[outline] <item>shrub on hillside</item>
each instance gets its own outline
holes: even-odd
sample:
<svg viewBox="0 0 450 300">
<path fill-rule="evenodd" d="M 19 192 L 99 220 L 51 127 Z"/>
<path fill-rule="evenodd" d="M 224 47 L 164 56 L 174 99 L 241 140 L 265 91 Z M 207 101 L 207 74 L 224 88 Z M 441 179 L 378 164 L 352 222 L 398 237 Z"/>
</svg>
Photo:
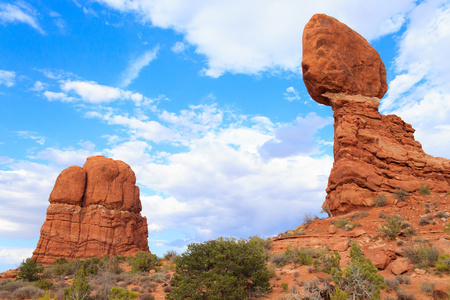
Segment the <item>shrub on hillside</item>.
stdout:
<svg viewBox="0 0 450 300">
<path fill-rule="evenodd" d="M 384 224 L 378 228 L 378 231 L 391 240 L 395 240 L 396 237 L 401 233 L 408 236 L 415 234 L 415 230 L 408 221 L 404 220 L 401 216 L 395 214 L 386 216 Z"/>
<path fill-rule="evenodd" d="M 157 256 L 147 251 L 141 251 L 137 253 L 136 253 L 135 257 L 131 259 L 131 272 L 149 272 L 156 265 L 157 261 Z"/>
<path fill-rule="evenodd" d="M 187 251 L 180 256 L 176 261 L 176 273 L 171 281 L 172 291 L 167 295 L 167 299 L 246 299 L 250 294 L 259 290 L 263 292 L 270 290 L 269 276 L 269 272 L 266 265 L 266 255 L 263 249 L 256 243 L 252 243 L 244 239 L 238 240 L 231 238 L 218 238 L 220 239 L 207 241 L 203 243 L 195 243 L 188 245 Z"/>
<path fill-rule="evenodd" d="M 428 245 L 424 243 L 420 243 L 418 244 L 411 244 L 403 250 L 404 256 L 408 258 L 410 262 L 420 268 L 431 267 L 435 266 L 436 262 L 437 262 L 439 257 L 439 253 L 437 249 L 432 245 Z"/>
<path fill-rule="evenodd" d="M 89 296 L 90 292 L 90 286 L 88 283 L 83 264 L 79 269 L 76 276 L 74 278 L 70 287 L 64 290 L 64 300 L 81 300 L 85 299 Z"/>
<path fill-rule="evenodd" d="M 123 288 L 117 287 L 113 287 L 109 296 L 108 295 L 108 300 L 133 300 L 135 299 L 140 295 L 136 292 L 134 292 Z"/>
<path fill-rule="evenodd" d="M 424 195 L 430 195 L 431 193 L 430 188 L 424 185 L 421 185 L 418 190 L 419 194 Z"/>
<path fill-rule="evenodd" d="M 380 207 L 385 205 L 386 203 L 386 196 L 383 192 L 382 194 L 376 195 L 378 196 L 373 199 L 375 206 Z"/>
<path fill-rule="evenodd" d="M 30 281 L 34 281 L 38 279 L 38 274 L 43 272 L 44 271 L 44 267 L 36 262 L 35 259 L 31 258 L 27 258 L 25 261 L 24 259 L 19 267 L 19 269 L 18 278 Z"/>
<path fill-rule="evenodd" d="M 437 261 L 436 266 L 437 269 L 442 272 L 450 272 L 450 254 L 440 254 Z"/>
<path fill-rule="evenodd" d="M 397 200 L 401 202 L 406 201 L 407 195 L 408 197 L 408 192 L 402 189 L 397 188 L 394 192 L 394 194 Z"/>
<path fill-rule="evenodd" d="M 331 252 L 330 252 L 325 249 L 321 249 L 318 253 L 318 254 L 317 258 L 313 261 L 313 265 L 316 269 L 316 270 L 320 272 L 331 273 L 336 269 L 338 268 L 340 261 L 341 258 L 337 251 Z"/>
<path fill-rule="evenodd" d="M 343 269 L 334 269 L 332 273 L 332 277 L 337 286 L 353 298 L 362 299 L 380 299 L 380 290 L 384 289 L 386 286 L 383 276 L 377 274 L 378 270 L 367 257 L 365 258 L 359 246 L 354 242 L 352 241 L 350 251 L 350 261 L 347 263 L 347 267 Z"/>
</svg>

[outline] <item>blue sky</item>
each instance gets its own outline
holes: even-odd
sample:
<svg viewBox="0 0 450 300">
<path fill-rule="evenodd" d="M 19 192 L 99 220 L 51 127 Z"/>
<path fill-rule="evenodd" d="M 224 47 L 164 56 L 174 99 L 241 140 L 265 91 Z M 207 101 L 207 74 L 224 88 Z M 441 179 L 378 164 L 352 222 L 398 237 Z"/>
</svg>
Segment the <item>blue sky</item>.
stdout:
<svg viewBox="0 0 450 300">
<path fill-rule="evenodd" d="M 448 1 L 359 1 L 351 0 L 333 1 L 252 0 L 212 1 L 121 0 L 62 0 L 58 1 L 26 0 L 0 2 L 0 180 L 0 271 L 18 265 L 23 258 L 29 257 L 36 246 L 48 203 L 48 197 L 58 174 L 69 165 L 83 165 L 86 157 L 99 154 L 126 161 L 135 171 L 141 191 L 142 214 L 148 217 L 150 250 L 159 255 L 169 250 L 183 251 L 187 244 L 224 236 L 247 237 L 254 235 L 271 236 L 300 225 L 305 213 L 318 214 L 325 195 L 326 181 L 332 165 L 333 122 L 331 108 L 315 103 L 308 95 L 301 78 L 301 39 L 303 27 L 314 13 L 325 13 L 337 18 L 363 35 L 379 52 L 386 66 L 389 89 L 379 106 L 383 114 L 395 113 L 414 126 L 417 138 L 429 154 L 450 158 L 450 61 L 447 56 L 450 48 L 450 5 Z"/>
</svg>

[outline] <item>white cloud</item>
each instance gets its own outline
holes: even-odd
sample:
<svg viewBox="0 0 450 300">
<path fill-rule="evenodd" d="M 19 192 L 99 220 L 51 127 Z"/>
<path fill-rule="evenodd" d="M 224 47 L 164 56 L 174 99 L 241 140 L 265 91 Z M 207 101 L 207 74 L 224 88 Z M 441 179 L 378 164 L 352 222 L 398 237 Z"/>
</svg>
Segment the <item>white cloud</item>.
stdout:
<svg viewBox="0 0 450 300">
<path fill-rule="evenodd" d="M 30 90 L 34 91 L 39 92 L 47 88 L 48 86 L 47 84 L 40 81 L 36 81 L 32 89 Z"/>
<path fill-rule="evenodd" d="M 133 12 L 152 24 L 162 28 L 170 28 L 182 34 L 185 41 L 196 47 L 196 52 L 207 57 L 207 67 L 202 71 L 208 76 L 217 77 L 226 72 L 252 74 L 264 71 L 277 71 L 282 70 L 298 72 L 301 58 L 301 42 L 303 27 L 314 13 L 325 13 L 341 20 L 370 40 L 374 40 L 383 35 L 398 31 L 405 20 L 405 15 L 414 5 L 414 0 L 403 0 L 395 1 L 383 0 L 357 1 L 349 0 L 341 1 L 327 0 L 308 2 L 303 1 L 281 0 L 276 1 L 264 0 L 197 1 L 129 0 L 96 0 L 122 12 Z"/>
<path fill-rule="evenodd" d="M 387 97 L 383 99 L 380 108 L 385 113 L 396 113 L 416 129 L 415 137 L 422 143 L 425 151 L 430 154 L 450 158 L 450 141 L 447 124 L 450 119 L 450 81 L 450 63 L 447 53 L 450 48 L 450 3 L 446 1 L 433 0 L 422 2 L 410 13 L 408 26 L 399 43 L 399 50 L 394 63 L 397 75 L 390 83 Z"/>
<path fill-rule="evenodd" d="M 22 138 L 35 140 L 38 144 L 43 145 L 44 145 L 45 141 L 45 137 L 39 136 L 36 132 L 28 131 L 16 131 L 16 134 L 20 137 Z"/>
<path fill-rule="evenodd" d="M 184 52 L 188 47 L 187 45 L 182 42 L 176 42 L 172 47 L 171 49 L 173 52 L 178 54 Z"/>
<path fill-rule="evenodd" d="M 283 95 L 284 95 L 286 100 L 290 102 L 297 100 L 300 100 L 300 97 L 297 91 L 294 87 L 288 87 Z"/>
<path fill-rule="evenodd" d="M 54 101 L 71 102 L 75 100 L 73 97 L 71 97 L 67 96 L 65 93 L 59 92 L 44 91 L 43 95 L 50 101 Z"/>
<path fill-rule="evenodd" d="M 111 149 L 105 150 L 109 157 L 117 160 L 121 160 L 125 162 L 130 165 L 138 165 L 147 163 L 152 160 L 148 152 L 153 148 L 147 143 L 143 141 L 129 141 L 121 144 L 116 145 Z"/>
<path fill-rule="evenodd" d="M 15 79 L 16 75 L 15 72 L 12 71 L 0 70 L 0 85 L 4 85 L 7 87 L 12 87 L 15 83 Z"/>
<path fill-rule="evenodd" d="M 83 147 L 83 149 L 66 148 L 62 149 L 51 148 L 47 148 L 36 155 L 36 158 L 44 160 L 60 166 L 67 167 L 73 165 L 77 165 L 82 166 L 85 162 L 87 157 L 101 154 L 93 149 L 96 146 L 89 142 L 86 142 L 81 144 Z"/>
<path fill-rule="evenodd" d="M 14 264 L 18 266 L 19 266 L 21 262 L 27 258 L 31 257 L 34 250 L 34 249 L 29 248 L 7 247 L 0 247 L 0 261 L 4 264 Z"/>
<path fill-rule="evenodd" d="M 36 13 L 34 8 L 30 5 L 24 2 L 16 2 L 16 4 L 4 3 L 0 3 L 0 23 L 6 24 L 7 23 L 15 23 L 19 22 L 28 24 L 42 34 L 45 34 L 44 30 L 40 27 L 36 19 Z"/>
<path fill-rule="evenodd" d="M 133 101 L 136 105 L 145 104 L 153 102 L 139 93 L 132 93 L 132 92 L 113 87 L 98 84 L 92 81 L 72 81 L 68 80 L 61 83 L 61 88 L 64 92 L 68 93 L 73 92 L 82 99 L 80 100 L 90 103 L 95 104 L 108 103 L 113 101 L 122 100 L 129 100 Z M 73 98 L 67 97 L 67 95 L 63 93 L 52 93 L 56 95 L 55 100 L 58 96 L 62 99 L 75 99 Z"/>
<path fill-rule="evenodd" d="M 332 124 L 333 120 L 330 118 L 323 118 L 312 112 L 305 116 L 305 118 L 298 116 L 293 124 L 286 125 L 275 130 L 275 134 L 274 138 L 268 141 L 261 146 L 259 150 L 263 158 L 270 159 L 276 157 L 287 157 L 300 154 L 307 155 L 313 154 L 319 152 L 319 144 L 316 136 L 318 129 L 322 128 L 327 125 Z"/>
<path fill-rule="evenodd" d="M 132 60 L 126 70 L 122 73 L 121 78 L 122 76 L 121 82 L 119 85 L 120 87 L 125 88 L 130 85 L 132 81 L 138 77 L 141 70 L 145 67 L 150 64 L 150 62 L 157 58 L 157 54 L 160 46 L 156 46 L 151 50 L 147 51 L 142 55 Z"/>
</svg>

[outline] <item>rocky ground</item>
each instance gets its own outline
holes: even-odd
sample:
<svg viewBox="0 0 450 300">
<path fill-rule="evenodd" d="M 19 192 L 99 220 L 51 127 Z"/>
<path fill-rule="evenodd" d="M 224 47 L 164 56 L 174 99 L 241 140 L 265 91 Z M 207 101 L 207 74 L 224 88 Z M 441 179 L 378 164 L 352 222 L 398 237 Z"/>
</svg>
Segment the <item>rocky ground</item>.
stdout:
<svg viewBox="0 0 450 300">
<path fill-rule="evenodd" d="M 329 274 L 316 271 L 313 266 L 291 263 L 277 266 L 275 257 L 284 253 L 289 248 L 301 247 L 312 248 L 322 248 L 338 252 L 341 258 L 340 266 L 344 267 L 349 259 L 349 245 L 352 240 L 360 246 L 364 253 L 379 270 L 380 274 L 389 282 L 387 289 L 382 291 L 381 299 L 437 299 L 450 293 L 450 274 L 439 272 L 433 267 L 410 263 L 404 252 L 416 245 L 431 245 L 441 253 L 450 253 L 450 234 L 443 230 L 450 220 L 450 195 L 431 195 L 411 195 L 393 205 L 388 205 L 377 207 L 366 207 L 346 214 L 334 215 L 332 224 L 330 217 L 323 219 L 305 216 L 303 224 L 292 230 L 273 238 L 268 265 L 273 272 L 271 280 L 272 292 L 263 296 L 263 299 L 299 299 L 315 286 L 320 287 Z M 117 286 L 140 292 L 141 299 L 165 299 L 173 269 L 166 260 L 156 273 L 153 269 L 150 273 L 133 275 L 129 273 L 130 266 L 125 262 L 120 265 L 125 272 L 115 278 Z M 386 223 L 386 216 L 398 215 L 411 226 L 406 227 L 392 241 L 378 230 Z M 72 277 L 51 277 L 51 281 L 56 285 L 67 286 L 71 283 Z M 2 280 L 16 277 L 17 270 L 11 270 L 1 274 L 0 285 Z M 405 293 L 398 296 L 396 290 L 401 290 Z"/>
</svg>

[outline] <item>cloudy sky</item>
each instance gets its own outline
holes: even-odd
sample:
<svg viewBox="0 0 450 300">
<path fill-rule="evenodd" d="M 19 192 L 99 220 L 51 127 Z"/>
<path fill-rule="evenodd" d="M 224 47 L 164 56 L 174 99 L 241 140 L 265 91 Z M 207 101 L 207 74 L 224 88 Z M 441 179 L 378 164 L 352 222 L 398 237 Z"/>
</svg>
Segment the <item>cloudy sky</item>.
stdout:
<svg viewBox="0 0 450 300">
<path fill-rule="evenodd" d="M 89 155 L 103 155 L 127 162 L 134 170 L 141 190 L 142 214 L 148 218 L 150 249 L 159 256 L 168 250 L 182 251 L 186 244 L 224 236 L 247 237 L 253 235 L 272 236 L 301 224 L 304 213 L 319 214 L 332 164 L 333 122 L 331 108 L 315 103 L 308 95 L 301 78 L 302 29 L 314 13 L 324 13 L 336 17 L 363 35 L 379 52 L 386 65 L 389 89 L 380 106 L 381 112 L 398 114 L 417 130 L 415 135 L 429 154 L 450 158 L 450 5 L 448 1 L 374 0 L 311 1 L 291 0 L 171 0 L 21 0 L 0 2 L 0 271 L 18 265 L 23 258 L 29 257 L 36 246 L 48 203 L 48 197 L 57 175 L 69 165 L 82 165 Z"/>
</svg>

